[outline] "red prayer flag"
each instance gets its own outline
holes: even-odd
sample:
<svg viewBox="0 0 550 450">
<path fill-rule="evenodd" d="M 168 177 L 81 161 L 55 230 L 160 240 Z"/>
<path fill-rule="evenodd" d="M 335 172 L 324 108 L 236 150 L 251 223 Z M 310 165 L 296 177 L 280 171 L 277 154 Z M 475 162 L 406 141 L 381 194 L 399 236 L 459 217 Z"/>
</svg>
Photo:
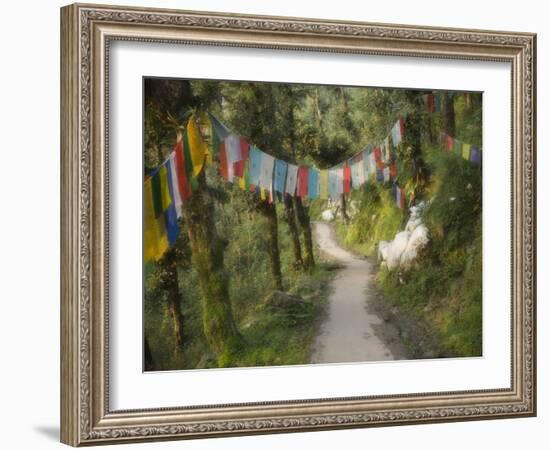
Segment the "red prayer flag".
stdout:
<svg viewBox="0 0 550 450">
<path fill-rule="evenodd" d="M 380 147 L 376 147 L 374 150 L 375 161 L 378 163 L 380 160 L 381 162 L 381 151 Z"/>
<path fill-rule="evenodd" d="M 181 139 L 177 141 L 175 148 L 175 158 L 176 168 L 178 183 L 178 187 L 180 194 L 181 200 L 186 200 L 192 196 L 191 188 L 187 174 L 185 170 L 185 162 L 184 155 L 183 142 Z"/>
<path fill-rule="evenodd" d="M 395 161 L 394 160 L 390 166 L 390 176 L 395 179 L 397 176 L 397 165 Z"/>
<path fill-rule="evenodd" d="M 297 178 L 297 195 L 302 198 L 307 197 L 308 193 L 308 166 L 299 166 Z"/>
<path fill-rule="evenodd" d="M 248 158 L 249 149 L 249 145 L 247 141 L 241 137 L 240 140 L 241 155 L 242 159 L 239 161 L 234 162 L 234 176 L 239 177 L 244 177 L 245 162 Z"/>
<path fill-rule="evenodd" d="M 434 95 L 435 94 L 431 93 L 427 95 L 427 108 L 429 112 L 434 112 L 435 110 L 435 100 Z"/>
<path fill-rule="evenodd" d="M 344 194 L 346 194 L 350 192 L 351 188 L 351 168 L 349 164 L 350 163 L 346 161 L 346 163 L 344 167 L 343 178 L 343 190 Z"/>
<path fill-rule="evenodd" d="M 401 137 L 402 139 L 405 133 L 405 127 L 404 118 L 402 117 L 399 118 L 400 130 Z"/>
<path fill-rule="evenodd" d="M 385 166 L 383 161 L 382 158 L 382 154 L 381 149 L 380 147 L 376 147 L 374 150 L 375 161 L 378 169 L 383 170 Z"/>
<path fill-rule="evenodd" d="M 452 152 L 453 151 L 454 143 L 454 138 L 453 140 L 452 136 L 446 135 L 445 142 L 445 147 L 448 152 Z"/>
</svg>

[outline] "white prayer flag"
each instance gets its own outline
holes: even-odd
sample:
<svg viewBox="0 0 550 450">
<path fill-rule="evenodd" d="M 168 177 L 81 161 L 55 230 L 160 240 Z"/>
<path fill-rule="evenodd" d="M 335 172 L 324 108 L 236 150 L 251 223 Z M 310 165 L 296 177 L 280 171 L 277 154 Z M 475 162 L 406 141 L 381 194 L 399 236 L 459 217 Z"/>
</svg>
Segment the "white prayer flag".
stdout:
<svg viewBox="0 0 550 450">
<path fill-rule="evenodd" d="M 242 156 L 240 142 L 240 136 L 233 134 L 231 134 L 225 138 L 225 145 L 227 160 L 228 167 L 234 163 L 242 160 Z"/>
<path fill-rule="evenodd" d="M 259 183 L 260 187 L 268 190 L 272 190 L 273 173 L 275 161 L 274 157 L 265 153 L 262 156 L 262 160 L 260 172 L 260 176 Z"/>
<path fill-rule="evenodd" d="M 180 194 L 178 177 L 176 169 L 176 154 L 174 150 L 170 155 L 170 165 L 169 163 L 172 186 L 173 199 L 178 219 L 182 216 L 182 200 Z"/>
<path fill-rule="evenodd" d="M 389 167 L 385 167 L 383 170 L 383 176 L 384 182 L 389 182 L 390 180 L 390 171 Z"/>
<path fill-rule="evenodd" d="M 344 172 L 344 168 L 341 166 L 336 168 L 337 180 L 337 190 L 338 194 L 342 194 L 344 193 L 343 188 Z"/>
<path fill-rule="evenodd" d="M 287 169 L 287 173 L 285 189 L 285 193 L 287 193 L 293 196 L 295 195 L 296 189 L 297 180 L 298 166 L 289 163 Z"/>
</svg>

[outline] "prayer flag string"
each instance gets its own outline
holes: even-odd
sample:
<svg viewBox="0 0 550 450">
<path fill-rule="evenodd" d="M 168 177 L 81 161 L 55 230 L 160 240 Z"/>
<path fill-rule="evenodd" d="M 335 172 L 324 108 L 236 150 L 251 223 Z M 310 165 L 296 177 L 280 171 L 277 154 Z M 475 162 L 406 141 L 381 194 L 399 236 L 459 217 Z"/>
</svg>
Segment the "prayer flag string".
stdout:
<svg viewBox="0 0 550 450">
<path fill-rule="evenodd" d="M 180 229 L 178 220 L 182 215 L 182 207 L 198 186 L 197 177 L 207 164 L 217 160 L 220 173 L 223 179 L 251 192 L 257 192 L 262 200 L 274 202 L 277 194 L 297 196 L 303 199 L 329 199 L 333 201 L 370 181 L 388 184 L 392 189 L 392 195 L 398 208 L 405 209 L 408 203 L 405 191 L 397 181 L 397 160 L 394 149 L 401 144 L 406 133 L 404 116 L 400 116 L 380 144 L 369 146 L 332 168 L 320 169 L 303 165 L 298 166 L 274 157 L 248 143 L 244 138 L 233 132 L 212 114 L 208 112 L 207 119 L 211 142 L 205 141 L 194 118 L 189 119 L 184 134 L 178 137 L 175 147 L 166 159 L 146 177 L 143 190 L 144 220 L 143 254 L 146 262 L 160 259 L 165 252 L 177 239 Z M 445 151 L 456 155 L 473 164 L 481 165 L 482 157 L 481 148 L 462 141 L 445 133 L 440 134 L 440 144 Z M 441 112 L 441 93 L 429 93 L 424 95 L 424 102 L 428 113 Z"/>
</svg>

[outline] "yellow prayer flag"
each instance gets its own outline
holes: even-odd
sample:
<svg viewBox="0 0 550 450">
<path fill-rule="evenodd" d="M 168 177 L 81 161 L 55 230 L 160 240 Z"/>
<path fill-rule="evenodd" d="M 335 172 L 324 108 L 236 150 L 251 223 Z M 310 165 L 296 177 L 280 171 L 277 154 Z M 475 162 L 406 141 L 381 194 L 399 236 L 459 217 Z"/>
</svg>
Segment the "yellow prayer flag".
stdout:
<svg viewBox="0 0 550 450">
<path fill-rule="evenodd" d="M 324 169 L 320 170 L 319 191 L 319 197 L 322 199 L 327 199 L 329 195 L 328 190 L 328 170 Z"/>
<path fill-rule="evenodd" d="M 212 155 L 218 150 L 214 147 L 220 144 L 216 144 L 217 140 L 215 138 L 214 133 L 215 133 L 213 124 L 209 115 L 207 112 L 202 112 L 200 119 L 200 123 L 202 124 L 203 128 L 209 139 L 209 144 L 205 141 L 205 162 L 212 165 L 213 159 Z"/>
<path fill-rule="evenodd" d="M 245 181 L 246 181 L 244 177 L 234 177 L 234 182 L 237 182 L 240 189 L 242 190 L 246 190 Z"/>
<path fill-rule="evenodd" d="M 188 120 L 187 129 L 190 151 L 193 167 L 193 173 L 196 177 L 200 173 L 203 167 L 206 158 L 207 150 L 207 146 L 194 119 L 192 118 Z"/>
<path fill-rule="evenodd" d="M 160 215 L 158 219 L 155 216 L 152 192 L 151 177 L 144 182 L 143 205 L 143 253 L 144 261 L 158 260 L 168 248 L 168 242 L 163 215 Z"/>
<path fill-rule="evenodd" d="M 470 160 L 470 157 L 471 145 L 466 143 L 463 143 L 462 146 L 462 157 L 466 160 Z"/>
</svg>

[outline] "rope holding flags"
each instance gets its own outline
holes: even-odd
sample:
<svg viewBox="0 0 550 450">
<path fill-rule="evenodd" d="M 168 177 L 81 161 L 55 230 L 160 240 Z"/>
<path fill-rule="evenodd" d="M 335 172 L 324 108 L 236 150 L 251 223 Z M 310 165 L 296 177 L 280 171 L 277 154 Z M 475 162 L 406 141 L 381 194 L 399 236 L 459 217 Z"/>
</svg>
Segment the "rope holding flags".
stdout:
<svg viewBox="0 0 550 450">
<path fill-rule="evenodd" d="M 192 118 L 188 121 L 184 134 L 178 137 L 175 147 L 166 160 L 145 179 L 143 193 L 144 217 L 144 261 L 157 261 L 176 240 L 180 232 L 178 220 L 182 215 L 183 204 L 190 198 L 197 185 L 197 177 L 207 164 L 217 161 L 222 178 L 237 185 L 242 189 L 257 193 L 263 201 L 275 202 L 277 194 L 297 196 L 303 199 L 330 199 L 334 201 L 360 187 L 370 180 L 380 183 L 391 184 L 393 196 L 397 207 L 404 210 L 408 204 L 404 189 L 397 184 L 397 161 L 393 149 L 400 145 L 405 134 L 405 118 L 400 116 L 380 144 L 369 146 L 332 168 L 320 169 L 303 165 L 298 166 L 274 157 L 251 145 L 242 137 L 234 133 L 209 112 L 205 116 L 210 135 L 209 145 L 203 138 L 197 122 Z M 479 166 L 482 159 L 481 149 L 441 132 L 441 144 L 446 152 L 454 154 Z M 425 105 L 429 113 L 441 112 L 441 93 L 424 94 Z"/>
</svg>

